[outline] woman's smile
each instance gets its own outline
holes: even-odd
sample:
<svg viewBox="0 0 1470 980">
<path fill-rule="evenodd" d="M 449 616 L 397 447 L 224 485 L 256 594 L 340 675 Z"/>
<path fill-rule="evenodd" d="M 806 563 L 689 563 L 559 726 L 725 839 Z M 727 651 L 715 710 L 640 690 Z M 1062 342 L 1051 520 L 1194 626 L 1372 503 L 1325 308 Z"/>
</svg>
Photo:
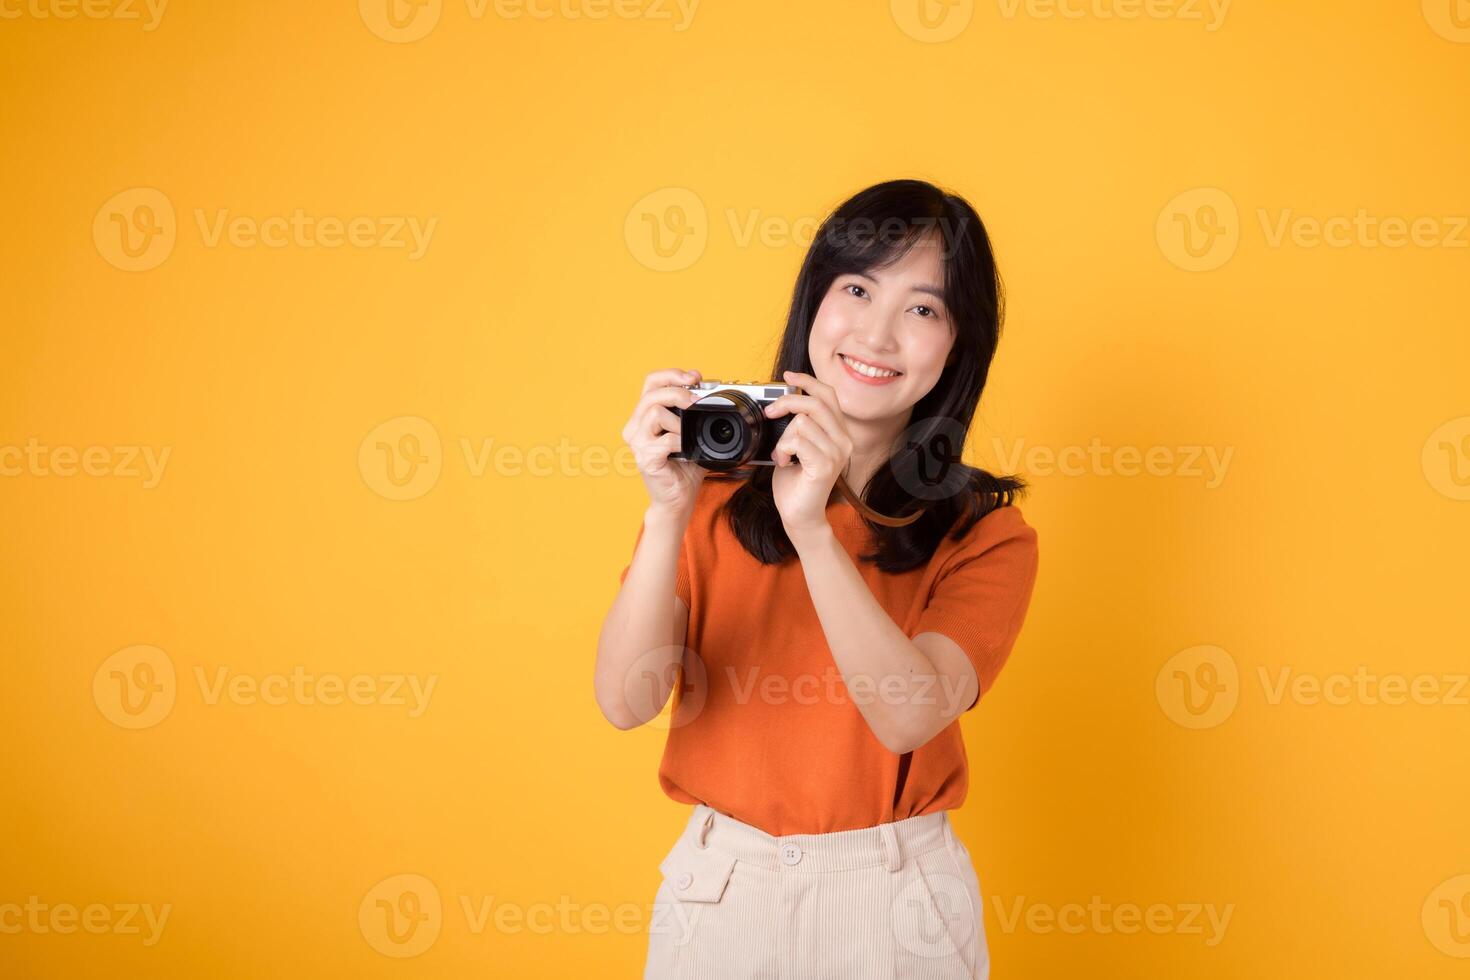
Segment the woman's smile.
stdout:
<svg viewBox="0 0 1470 980">
<path fill-rule="evenodd" d="M 847 374 L 854 379 L 864 384 L 871 385 L 884 385 L 897 381 L 902 374 L 891 370 L 882 370 L 877 366 L 840 352 L 836 355 L 842 363 Z"/>
</svg>

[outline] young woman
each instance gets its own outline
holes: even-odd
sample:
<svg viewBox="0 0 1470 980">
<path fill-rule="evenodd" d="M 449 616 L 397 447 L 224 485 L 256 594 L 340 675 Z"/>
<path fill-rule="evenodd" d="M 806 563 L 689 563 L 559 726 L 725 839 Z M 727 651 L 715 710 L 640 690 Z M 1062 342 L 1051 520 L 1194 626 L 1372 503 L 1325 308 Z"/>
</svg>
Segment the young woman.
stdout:
<svg viewBox="0 0 1470 980">
<path fill-rule="evenodd" d="M 644 978 L 983 978 L 990 974 L 978 876 L 946 813 L 966 800 L 969 768 L 958 718 L 990 690 L 1016 639 L 1029 602 L 1037 566 L 1037 537 L 1013 502 L 1023 485 L 958 462 L 995 351 L 1003 316 L 1002 290 L 986 230 L 969 203 L 926 182 L 900 179 L 870 187 L 848 200 L 823 222 L 804 260 L 771 379 L 801 389 L 766 408 L 767 419 L 791 416 L 768 464 L 731 476 L 667 456 L 681 447 L 681 410 L 694 402 L 698 371 L 664 370 L 650 374 L 622 435 L 633 449 L 650 498 L 623 583 L 602 628 L 595 671 L 596 700 L 611 724 L 626 730 L 657 718 L 677 686 L 659 778 L 666 795 L 694 808 L 661 865 Z M 840 476 L 872 512 L 908 523 L 872 521 L 838 490 Z"/>
</svg>

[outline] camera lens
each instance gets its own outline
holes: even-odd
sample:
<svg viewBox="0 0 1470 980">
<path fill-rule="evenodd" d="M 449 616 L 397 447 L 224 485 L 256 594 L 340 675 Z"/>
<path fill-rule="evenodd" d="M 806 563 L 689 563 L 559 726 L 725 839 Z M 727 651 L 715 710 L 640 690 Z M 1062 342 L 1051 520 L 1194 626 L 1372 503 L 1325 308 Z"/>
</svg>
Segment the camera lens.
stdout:
<svg viewBox="0 0 1470 980">
<path fill-rule="evenodd" d="M 740 443 L 740 428 L 731 416 L 723 413 L 718 414 L 712 413 L 701 420 L 699 439 L 700 448 L 710 455 L 719 458 L 733 456 Z"/>
</svg>

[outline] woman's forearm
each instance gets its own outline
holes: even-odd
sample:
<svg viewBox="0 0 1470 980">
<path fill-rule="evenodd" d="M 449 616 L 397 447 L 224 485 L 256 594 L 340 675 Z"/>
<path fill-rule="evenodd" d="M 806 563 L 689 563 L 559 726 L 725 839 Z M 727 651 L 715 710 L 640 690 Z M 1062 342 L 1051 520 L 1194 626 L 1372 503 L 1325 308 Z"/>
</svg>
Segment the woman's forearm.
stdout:
<svg viewBox="0 0 1470 980">
<path fill-rule="evenodd" d="M 925 743 L 951 720 L 943 713 L 944 699 L 937 694 L 941 682 L 934 665 L 883 609 L 829 526 L 793 539 L 817 614 L 832 654 L 850 695 L 878 740 L 893 752 L 908 752 Z"/>
<path fill-rule="evenodd" d="M 684 636 L 676 636 L 676 580 L 680 547 L 690 514 L 670 514 L 650 508 L 645 512 L 643 531 L 629 569 L 601 628 L 594 671 L 594 686 L 597 703 L 612 725 L 627 730 L 650 721 L 662 710 L 676 678 Z"/>
</svg>

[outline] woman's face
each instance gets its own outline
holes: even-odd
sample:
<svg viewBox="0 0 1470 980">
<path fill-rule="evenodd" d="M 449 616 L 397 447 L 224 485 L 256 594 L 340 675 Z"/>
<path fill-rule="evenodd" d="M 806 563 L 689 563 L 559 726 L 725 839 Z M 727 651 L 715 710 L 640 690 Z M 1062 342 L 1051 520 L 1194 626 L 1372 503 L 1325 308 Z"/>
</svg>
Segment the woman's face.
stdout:
<svg viewBox="0 0 1470 980">
<path fill-rule="evenodd" d="M 831 284 L 816 313 L 808 343 L 814 376 L 834 389 L 843 412 L 854 419 L 879 420 L 905 415 L 938 381 L 957 335 L 942 297 L 943 269 L 940 240 L 932 235 L 916 243 L 900 260 L 885 268 L 838 276 Z M 879 377 L 853 360 L 887 370 L 876 373 L 898 372 L 897 376 Z"/>
</svg>

